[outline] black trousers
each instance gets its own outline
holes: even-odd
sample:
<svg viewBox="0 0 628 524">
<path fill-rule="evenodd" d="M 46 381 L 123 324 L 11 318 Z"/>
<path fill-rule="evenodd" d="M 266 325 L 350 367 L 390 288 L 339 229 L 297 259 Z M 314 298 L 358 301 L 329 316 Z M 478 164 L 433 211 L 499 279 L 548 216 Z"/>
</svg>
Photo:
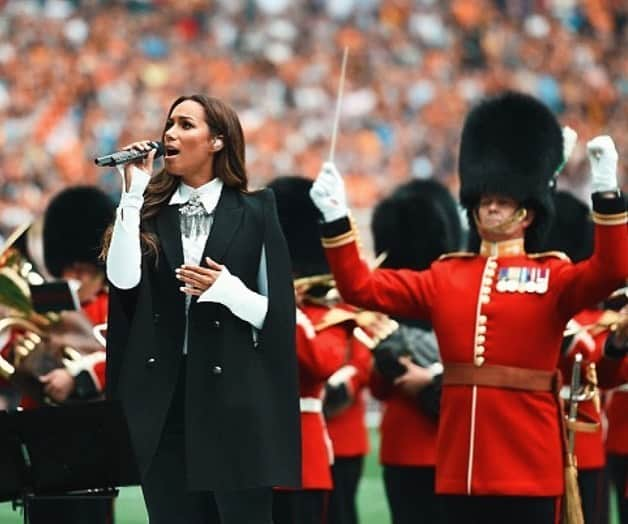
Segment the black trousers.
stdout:
<svg viewBox="0 0 628 524">
<path fill-rule="evenodd" d="M 330 495 L 329 506 L 329 524 L 358 524 L 359 521 L 356 502 L 357 489 L 363 468 L 364 458 L 362 455 L 353 457 L 336 457 L 335 462 L 332 467 L 332 473 L 334 488 Z"/>
<path fill-rule="evenodd" d="M 440 524 L 444 522 L 444 510 L 441 497 L 435 494 L 435 467 L 399 466 L 388 466 L 384 465 L 384 481 L 387 498 L 391 514 L 392 524 Z"/>
<path fill-rule="evenodd" d="M 584 469 L 578 471 L 578 481 L 582 503 L 584 520 L 585 524 L 608 524 L 608 494 L 606 474 L 603 468 L 597 469 Z"/>
<path fill-rule="evenodd" d="M 442 498 L 446 516 L 446 523 L 451 524 L 533 524 L 555 524 L 555 517 L 557 498 L 553 497 L 527 497 L 505 496 L 483 496 L 443 495 Z"/>
<path fill-rule="evenodd" d="M 77 499 L 73 500 L 61 499 L 36 499 L 28 503 L 28 510 L 29 522 L 32 524 L 112 524 L 114 520 L 113 503 L 111 499 Z"/>
<path fill-rule="evenodd" d="M 607 458 L 608 460 L 608 468 L 611 481 L 611 488 L 616 492 L 617 503 L 619 511 L 621 524 L 628 524 L 628 498 L 626 498 L 626 485 L 628 478 L 628 455 L 621 455 L 609 454 Z"/>
<path fill-rule="evenodd" d="M 273 524 L 327 524 L 327 508 L 329 497 L 329 491 L 325 490 L 300 490 L 296 491 L 275 491 L 273 494 Z"/>
<path fill-rule="evenodd" d="M 154 459 L 141 484 L 150 524 L 272 524 L 272 487 L 266 487 L 237 491 L 192 492 L 187 489 L 187 480 L 185 468 L 184 406 L 185 378 L 185 365 L 183 364 L 173 399 Z"/>
</svg>

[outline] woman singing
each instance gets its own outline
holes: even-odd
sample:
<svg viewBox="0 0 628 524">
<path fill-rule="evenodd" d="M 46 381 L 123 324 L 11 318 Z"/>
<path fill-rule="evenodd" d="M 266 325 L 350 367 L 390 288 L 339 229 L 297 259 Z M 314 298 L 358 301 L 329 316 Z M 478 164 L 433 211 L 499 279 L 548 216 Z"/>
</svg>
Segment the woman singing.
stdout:
<svg viewBox="0 0 628 524">
<path fill-rule="evenodd" d="M 236 112 L 219 100 L 201 95 L 179 97 L 170 108 L 162 138 L 165 149 L 165 169 L 152 176 L 154 150 L 143 160 L 125 166 L 123 192 L 110 238 L 105 240 L 107 275 L 112 284 L 107 345 L 108 395 L 123 402 L 142 475 L 142 488 L 151 524 L 170 523 L 271 524 L 272 485 L 300 486 L 300 438 L 295 337 L 295 305 L 288 251 L 277 218 L 272 191 L 248 192 L 244 157 L 244 137 Z M 135 142 L 126 149 L 150 150 L 150 142 Z"/>
</svg>

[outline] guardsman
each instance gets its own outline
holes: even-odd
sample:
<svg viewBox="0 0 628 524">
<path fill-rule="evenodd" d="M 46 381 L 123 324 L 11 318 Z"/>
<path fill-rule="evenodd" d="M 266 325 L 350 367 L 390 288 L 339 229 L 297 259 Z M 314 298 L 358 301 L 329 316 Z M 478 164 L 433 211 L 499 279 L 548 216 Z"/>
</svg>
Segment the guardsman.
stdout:
<svg viewBox="0 0 628 524">
<path fill-rule="evenodd" d="M 45 397 L 57 405 L 67 401 L 86 402 L 99 398 L 103 393 L 105 385 L 105 358 L 104 337 L 95 336 L 93 328 L 98 326 L 106 330 L 108 298 L 103 265 L 99 258 L 104 231 L 113 220 L 115 207 L 107 195 L 95 186 L 69 187 L 57 194 L 48 205 L 43 220 L 43 251 L 46 268 L 53 277 L 70 281 L 77 291 L 81 311 L 62 311 L 56 323 L 38 325 L 42 337 L 36 336 L 37 344 L 30 341 L 31 345 L 43 347 L 43 351 L 59 351 L 69 346 L 74 350 L 56 368 L 38 377 Z M 113 520 L 113 506 L 111 500 L 104 498 L 65 500 L 35 498 L 29 505 L 29 521 L 35 524 L 47 522 L 61 522 L 69 524 L 105 523 Z M 29 343 L 24 337 L 33 334 L 15 329 L 12 337 L 15 347 Z M 40 403 L 36 398 L 24 394 L 20 403 L 26 409 L 39 407 Z"/>
<path fill-rule="evenodd" d="M 400 328 L 375 349 L 375 371 L 371 379 L 371 390 L 374 396 L 383 401 L 383 413 L 380 429 L 381 438 L 380 457 L 384 472 L 384 481 L 393 524 L 411 524 L 426 522 L 437 524 L 443 522 L 443 510 L 440 499 L 435 494 L 436 439 L 438 427 L 438 401 L 435 409 L 424 401 L 430 398 L 426 387 L 437 391 L 443 374 L 437 342 L 429 322 L 411 321 L 397 318 Z M 415 180 L 396 189 L 390 196 L 379 203 L 375 209 L 371 225 L 376 253 L 386 257 L 380 267 L 393 269 L 400 268 L 425 270 L 442 254 L 458 250 L 461 245 L 462 232 L 457 205 L 448 189 L 434 180 Z"/>
<path fill-rule="evenodd" d="M 105 360 L 104 337 L 94 335 L 94 327 L 99 327 L 102 332 L 106 329 L 108 297 L 105 281 L 103 264 L 99 259 L 103 232 L 113 219 L 115 206 L 107 195 L 98 188 L 89 186 L 79 186 L 65 189 L 55 196 L 48 205 L 43 220 L 43 252 L 46 269 L 51 276 L 68 281 L 76 291 L 81 311 L 62 311 L 57 322 L 46 323 L 44 317 L 31 316 L 35 321 L 42 320 L 43 324 L 34 326 L 45 334 L 41 345 L 53 351 L 69 346 L 76 350 L 65 358 L 62 365 L 39 377 L 44 395 L 54 403 L 59 404 L 69 400 L 92 400 L 102 395 L 105 384 Z M 12 263 L 11 251 L 20 251 L 19 256 L 30 265 L 26 244 L 31 234 L 30 229 L 26 229 L 20 238 L 15 239 L 15 243 L 4 247 L 6 263 Z M 2 352 L 6 357 L 15 347 L 30 343 L 19 330 L 14 330 L 12 340 Z M 23 395 L 21 402 L 23 408 L 33 408 L 39 405 L 39 394 L 34 397 Z M 37 274 L 35 278 L 43 281 L 43 277 Z"/>
<path fill-rule="evenodd" d="M 445 367 L 436 463 L 436 491 L 444 496 L 448 522 L 496 522 L 549 524 L 556 521 L 557 503 L 564 491 L 565 449 L 555 377 L 565 325 L 578 311 L 607 296 L 628 278 L 628 240 L 625 205 L 617 183 L 617 152 L 610 136 L 597 137 L 589 142 L 596 242 L 593 256 L 579 265 L 552 253 L 536 253 L 553 213 L 550 184 L 563 159 L 563 141 L 560 126 L 549 109 L 531 96 L 509 91 L 481 102 L 467 115 L 462 132 L 459 158 L 460 196 L 471 222 L 471 253 L 445 257 L 425 271 L 379 269 L 372 272 L 360 259 L 350 224 L 343 180 L 334 165 L 326 162 L 310 194 L 324 216 L 323 243 L 340 293 L 349 303 L 393 315 L 432 321 Z"/>
<path fill-rule="evenodd" d="M 322 292 L 329 293 L 329 274 L 318 232 L 319 213 L 307 195 L 313 182 L 303 177 L 288 176 L 277 178 L 268 186 L 274 190 L 280 224 L 287 241 L 292 263 L 297 299 L 297 338 L 296 343 L 299 373 L 302 438 L 302 490 L 275 490 L 273 516 L 275 524 L 323 524 L 328 522 L 329 495 L 333 486 L 331 467 L 334 457 L 332 445 L 323 416 L 323 399 L 327 380 L 347 363 L 351 334 L 343 323 L 333 323 L 316 329 L 330 309 Z"/>
<path fill-rule="evenodd" d="M 364 396 L 373 366 L 371 352 L 362 339 L 349 336 L 344 365 L 327 380 L 324 408 L 328 428 L 334 452 L 334 462 L 332 466 L 332 474 L 334 485 L 330 498 L 329 511 L 329 524 L 359 524 L 356 496 L 363 469 L 364 459 L 369 450 L 368 431 L 366 424 L 366 405 Z M 345 327 L 351 333 L 354 323 L 350 321 Z M 347 307 L 338 302 L 334 308 Z"/>
<path fill-rule="evenodd" d="M 607 338 L 605 350 L 606 356 L 618 360 L 617 378 L 620 385 L 612 390 L 607 406 L 608 429 L 607 433 L 606 448 L 608 464 L 612 485 L 617 497 L 621 524 L 628 524 L 628 358 L 626 354 L 628 350 L 628 286 L 616 291 L 614 298 L 614 307 L 620 310 L 622 316 L 613 334 Z"/>
<path fill-rule="evenodd" d="M 575 453 L 578 472 L 578 481 L 585 524 L 602 524 L 607 521 L 606 490 L 604 470 L 605 464 L 604 438 L 601 422 L 601 406 L 597 374 L 597 363 L 607 364 L 604 360 L 604 345 L 610 329 L 602 324 L 606 316 L 604 309 L 591 306 L 577 313 L 567 325 L 560 364 L 564 385 L 560 394 L 564 400 L 569 400 L 571 391 L 568 384 L 571 375 L 574 356 L 579 353 L 583 357 L 582 380 L 584 385 L 578 405 L 578 420 L 572 429 L 575 433 Z M 578 263 L 590 257 L 593 252 L 593 239 L 594 227 L 589 207 L 567 191 L 558 191 L 553 196 L 556 214 L 545 242 L 545 249 L 558 251 L 568 256 L 573 263 Z"/>
<path fill-rule="evenodd" d="M 108 305 L 108 296 L 103 264 L 99 257 L 104 231 L 114 219 L 115 207 L 111 199 L 101 190 L 92 186 L 78 186 L 65 189 L 55 196 L 48 206 L 44 217 L 43 234 L 43 248 L 45 264 L 50 274 L 54 277 L 72 281 L 76 285 L 81 309 L 93 326 L 106 328 Z M 105 383 L 105 349 L 102 343 L 99 348 L 86 355 L 78 362 L 68 367 L 68 371 L 72 378 L 72 389 L 70 393 L 84 399 L 94 398 L 104 393 Z M 63 377 L 56 376 L 58 372 L 54 372 L 42 378 L 46 390 L 55 398 L 55 394 L 62 400 L 65 393 Z"/>
</svg>

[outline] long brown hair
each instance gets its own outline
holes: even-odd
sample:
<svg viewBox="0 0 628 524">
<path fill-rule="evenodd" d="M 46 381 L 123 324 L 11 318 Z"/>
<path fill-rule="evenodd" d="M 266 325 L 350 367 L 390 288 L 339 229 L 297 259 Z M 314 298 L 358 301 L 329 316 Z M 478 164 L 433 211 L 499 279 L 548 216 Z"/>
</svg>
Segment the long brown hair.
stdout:
<svg viewBox="0 0 628 524">
<path fill-rule="evenodd" d="M 178 105 L 187 100 L 193 100 L 203 107 L 205 115 L 205 120 L 209 128 L 210 137 L 220 137 L 223 143 L 223 148 L 214 153 L 212 169 L 214 176 L 221 179 L 225 185 L 244 193 L 248 191 L 248 180 L 245 165 L 245 144 L 243 131 L 237 114 L 230 106 L 216 98 L 198 94 L 178 97 L 171 106 L 168 112 L 167 122 L 173 111 Z M 144 194 L 144 203 L 140 213 L 141 222 L 140 229 L 140 240 L 143 252 L 157 260 L 159 245 L 159 240 L 154 232 L 148 231 L 144 228 L 146 221 L 155 216 L 163 205 L 167 203 L 179 185 L 180 177 L 171 175 L 164 169 L 151 178 Z M 103 240 L 102 258 L 106 258 L 110 243 L 113 227 L 111 225 L 105 233 Z M 168 128 L 166 124 L 162 133 L 162 142 Z"/>
</svg>

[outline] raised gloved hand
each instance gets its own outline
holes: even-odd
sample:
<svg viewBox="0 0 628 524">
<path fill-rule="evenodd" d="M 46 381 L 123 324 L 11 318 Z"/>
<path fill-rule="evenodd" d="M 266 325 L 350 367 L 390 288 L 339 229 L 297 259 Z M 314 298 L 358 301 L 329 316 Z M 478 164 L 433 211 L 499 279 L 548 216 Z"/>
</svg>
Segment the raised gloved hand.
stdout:
<svg viewBox="0 0 628 524">
<path fill-rule="evenodd" d="M 599 356 L 596 341 L 586 328 L 588 327 L 582 325 L 574 319 L 570 319 L 563 334 L 563 341 L 561 350 L 564 357 L 568 359 L 573 360 L 576 354 L 581 354 L 585 362 L 595 361 Z"/>
<path fill-rule="evenodd" d="M 592 175 L 592 193 L 614 191 L 618 189 L 617 172 L 618 154 L 611 136 L 603 135 L 594 138 L 587 143 L 587 149 Z"/>
<path fill-rule="evenodd" d="M 334 163 L 330 162 L 324 162 L 316 180 L 310 190 L 310 197 L 322 214 L 325 222 L 332 222 L 348 215 L 348 211 L 345 187 L 344 182 Z"/>
</svg>

